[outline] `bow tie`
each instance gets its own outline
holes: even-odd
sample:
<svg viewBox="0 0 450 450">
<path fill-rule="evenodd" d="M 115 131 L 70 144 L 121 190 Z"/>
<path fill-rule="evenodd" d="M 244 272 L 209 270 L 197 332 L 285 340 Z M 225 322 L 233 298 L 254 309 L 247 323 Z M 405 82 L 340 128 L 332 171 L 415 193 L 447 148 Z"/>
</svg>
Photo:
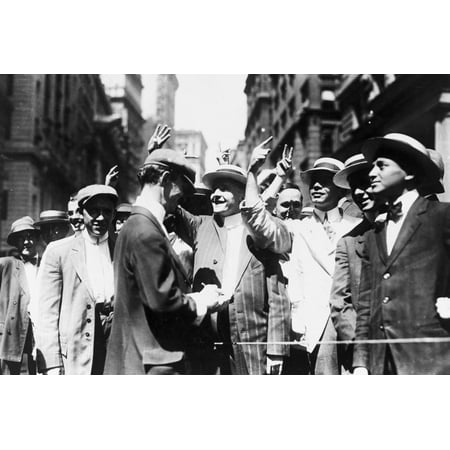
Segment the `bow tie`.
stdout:
<svg viewBox="0 0 450 450">
<path fill-rule="evenodd" d="M 38 265 L 38 257 L 36 256 L 29 258 L 22 258 L 24 263 L 31 263 L 33 265 Z"/>
<path fill-rule="evenodd" d="M 398 222 L 402 216 L 403 215 L 402 208 L 402 204 L 403 203 L 399 202 L 397 203 L 389 206 L 387 212 L 387 218 L 388 222 L 390 220 L 394 222 Z"/>
</svg>

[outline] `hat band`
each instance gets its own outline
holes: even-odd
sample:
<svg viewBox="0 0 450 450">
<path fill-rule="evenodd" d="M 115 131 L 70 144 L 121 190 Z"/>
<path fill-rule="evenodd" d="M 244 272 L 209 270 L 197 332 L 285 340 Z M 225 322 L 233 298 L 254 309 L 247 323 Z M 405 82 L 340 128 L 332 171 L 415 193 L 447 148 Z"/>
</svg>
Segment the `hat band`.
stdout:
<svg viewBox="0 0 450 450">
<path fill-rule="evenodd" d="M 320 164 L 312 168 L 315 169 L 329 169 L 334 171 L 338 171 L 340 170 L 339 167 L 333 164 L 327 163 L 323 162 L 325 163 L 320 163 Z"/>
</svg>

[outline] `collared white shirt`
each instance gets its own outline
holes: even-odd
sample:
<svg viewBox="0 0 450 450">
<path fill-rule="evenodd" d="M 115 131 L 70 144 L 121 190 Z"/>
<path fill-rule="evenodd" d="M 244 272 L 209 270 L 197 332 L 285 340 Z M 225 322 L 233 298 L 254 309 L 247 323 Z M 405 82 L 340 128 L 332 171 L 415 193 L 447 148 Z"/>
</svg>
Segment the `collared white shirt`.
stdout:
<svg viewBox="0 0 450 450">
<path fill-rule="evenodd" d="M 167 237 L 169 238 L 169 235 L 165 226 L 164 221 L 166 214 L 165 208 L 159 203 L 155 201 L 149 199 L 145 199 L 141 194 L 136 199 L 134 206 L 139 206 L 144 208 L 151 212 L 157 220 Z"/>
<path fill-rule="evenodd" d="M 82 233 L 84 239 L 86 254 L 86 263 L 89 282 L 93 292 L 96 303 L 110 302 L 114 293 L 114 284 L 113 269 L 108 242 L 108 233 L 99 238 L 93 238 L 85 228 Z"/>
<path fill-rule="evenodd" d="M 325 228 L 325 218 L 328 222 L 328 226 L 333 230 L 334 237 L 330 240 L 333 242 L 337 241 L 335 237 L 338 229 L 339 228 L 335 225 L 341 222 L 342 218 L 342 213 L 339 207 L 338 206 L 328 211 L 322 211 L 318 209 L 314 208 L 313 214 L 320 222 Z"/>
<path fill-rule="evenodd" d="M 242 217 L 240 213 L 238 213 L 224 218 L 224 225 L 227 230 L 226 250 L 222 275 L 222 289 L 225 299 L 230 299 L 234 292 L 236 286 L 238 265 L 244 227 Z"/>
<path fill-rule="evenodd" d="M 411 190 L 400 196 L 394 203 L 394 205 L 400 202 L 402 203 L 402 215 L 398 221 L 396 222 L 389 220 L 386 227 L 386 237 L 387 251 L 389 255 L 391 253 L 405 219 L 412 205 L 416 200 L 419 196 L 417 190 Z"/>
<path fill-rule="evenodd" d="M 28 306 L 28 310 L 32 323 L 35 324 L 37 319 L 37 300 L 38 296 L 37 293 L 38 281 L 37 283 L 38 268 L 37 264 L 33 265 L 32 263 L 28 262 L 24 262 L 25 273 L 27 281 L 29 294 L 30 298 Z"/>
</svg>

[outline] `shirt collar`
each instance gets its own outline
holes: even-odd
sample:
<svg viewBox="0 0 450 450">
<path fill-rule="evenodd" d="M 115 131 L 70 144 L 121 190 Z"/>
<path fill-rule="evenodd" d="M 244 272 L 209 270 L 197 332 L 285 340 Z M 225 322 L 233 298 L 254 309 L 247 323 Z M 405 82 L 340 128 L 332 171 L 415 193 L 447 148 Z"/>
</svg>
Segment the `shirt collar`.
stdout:
<svg viewBox="0 0 450 450">
<path fill-rule="evenodd" d="M 140 194 L 136 199 L 134 206 L 139 206 L 144 208 L 151 212 L 157 220 L 166 234 L 168 234 L 163 222 L 165 217 L 166 212 L 163 206 L 159 203 L 151 199 L 145 198 Z"/>
<path fill-rule="evenodd" d="M 329 222 L 333 223 L 334 222 L 340 222 L 342 218 L 342 215 L 340 210 L 338 206 L 336 206 L 336 207 L 328 211 L 323 211 L 319 210 L 316 208 L 314 208 L 314 213 L 321 223 L 323 223 L 325 219 L 325 214 L 327 217 Z"/>
<path fill-rule="evenodd" d="M 227 229 L 235 228 L 238 226 L 243 224 L 242 216 L 240 212 L 230 216 L 225 217 L 224 222 L 224 224 Z"/>
<path fill-rule="evenodd" d="M 104 242 L 107 241 L 109 235 L 107 231 L 103 236 L 97 238 L 90 235 L 86 229 L 87 228 L 84 228 L 81 233 L 85 241 L 90 243 L 94 245 L 99 245 Z"/>
<path fill-rule="evenodd" d="M 419 196 L 418 191 L 415 189 L 412 190 L 407 192 L 398 197 L 394 203 L 394 205 L 400 202 L 402 203 L 402 212 L 403 216 L 407 216 L 406 215 L 413 204 Z"/>
</svg>

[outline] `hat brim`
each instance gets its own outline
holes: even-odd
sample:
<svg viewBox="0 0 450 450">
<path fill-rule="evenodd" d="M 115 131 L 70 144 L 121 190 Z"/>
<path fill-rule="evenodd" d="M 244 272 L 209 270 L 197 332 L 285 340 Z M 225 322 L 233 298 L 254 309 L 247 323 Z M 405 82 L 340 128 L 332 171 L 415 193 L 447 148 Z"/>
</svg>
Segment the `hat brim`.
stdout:
<svg viewBox="0 0 450 450">
<path fill-rule="evenodd" d="M 82 207 L 88 202 L 97 197 L 109 197 L 114 203 L 116 205 L 118 201 L 118 197 L 116 195 L 108 193 L 97 193 L 87 197 L 83 198 L 78 201 L 78 204 L 80 208 Z"/>
<path fill-rule="evenodd" d="M 349 186 L 348 179 L 349 175 L 353 174 L 353 173 L 361 171 L 365 169 L 371 169 L 371 164 L 364 162 L 359 162 L 340 171 L 336 173 L 333 179 L 334 184 L 339 187 L 345 189 L 350 189 L 350 184 Z"/>
<path fill-rule="evenodd" d="M 233 172 L 221 171 L 223 172 L 214 172 L 208 172 L 203 176 L 202 181 L 205 186 L 209 189 L 212 190 L 213 183 L 217 180 L 220 179 L 232 180 L 241 183 L 245 189 L 247 178 L 240 174 Z"/>
<path fill-rule="evenodd" d="M 366 141 L 363 146 L 361 151 L 369 163 L 372 164 L 382 152 L 389 156 L 389 150 L 396 154 L 405 154 L 405 161 L 411 162 L 416 164 L 423 174 L 435 180 L 439 180 L 440 174 L 438 167 L 434 164 L 429 156 L 419 151 L 409 144 L 392 139 L 382 137 L 378 138 L 372 138 Z"/>
<path fill-rule="evenodd" d="M 302 180 L 305 184 L 309 184 L 310 183 L 311 175 L 317 173 L 322 172 L 330 174 L 335 174 L 339 172 L 340 171 L 329 168 L 319 167 L 321 168 L 313 168 L 300 173 L 300 176 Z"/>
<path fill-rule="evenodd" d="M 54 219 L 50 219 L 36 222 L 35 221 L 34 226 L 38 228 L 43 225 L 57 223 L 65 223 L 69 224 L 69 219 L 67 219 L 59 218 L 61 219 L 55 218 Z"/>
<path fill-rule="evenodd" d="M 17 237 L 18 234 L 24 231 L 28 231 L 33 232 L 37 235 L 39 235 L 39 230 L 35 229 L 37 228 L 32 228 L 28 226 L 11 233 L 7 236 L 7 241 L 8 245 L 13 246 L 15 246 L 15 241 Z"/>
</svg>

